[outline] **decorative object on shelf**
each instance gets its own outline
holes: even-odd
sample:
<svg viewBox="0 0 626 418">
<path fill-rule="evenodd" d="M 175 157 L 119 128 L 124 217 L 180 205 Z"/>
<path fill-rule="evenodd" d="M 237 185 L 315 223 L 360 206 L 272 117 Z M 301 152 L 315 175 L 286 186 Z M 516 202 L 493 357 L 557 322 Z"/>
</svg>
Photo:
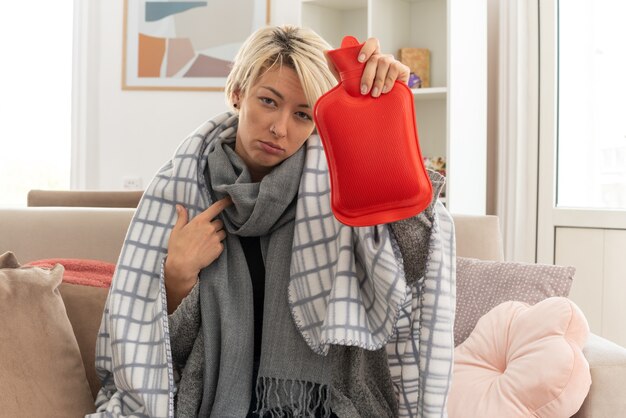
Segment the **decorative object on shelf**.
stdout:
<svg viewBox="0 0 626 418">
<path fill-rule="evenodd" d="M 409 77 L 408 84 L 409 88 L 421 88 L 422 86 L 422 81 L 420 77 L 415 74 L 416 73 L 411 72 Z"/>
<path fill-rule="evenodd" d="M 424 157 L 424 165 L 426 169 L 432 170 L 437 172 L 445 177 L 446 177 L 446 161 L 445 157 Z M 440 198 L 446 198 L 445 187 L 441 189 Z"/>
<path fill-rule="evenodd" d="M 420 87 L 424 88 L 426 87 L 430 87 L 430 50 L 425 48 L 401 48 L 398 52 L 398 60 L 409 67 L 412 73 L 414 73 L 421 81 Z"/>
<path fill-rule="evenodd" d="M 330 177 L 331 207 L 334 215 L 341 222 L 350 226 L 370 226 L 393 222 L 414 216 L 424 210 L 432 200 L 432 186 L 424 166 L 417 134 L 413 94 L 405 83 L 396 81 L 394 86 L 388 93 L 378 97 L 361 94 L 361 78 L 365 64 L 358 61 L 357 57 L 363 45 L 353 36 L 345 36 L 340 48 L 328 51 L 328 57 L 341 76 L 341 82 L 318 99 L 314 107 L 314 117 L 319 135 L 323 143 Z M 386 138 L 382 145 L 381 138 Z"/>
<path fill-rule="evenodd" d="M 223 90 L 235 54 L 246 38 L 254 31 L 269 23 L 269 0 L 241 0 L 234 3 L 226 0 L 204 1 L 193 1 L 169 0 L 163 1 L 125 0 L 124 10 L 123 62 L 122 90 Z M 220 29 L 209 22 L 228 22 L 228 30 Z"/>
</svg>

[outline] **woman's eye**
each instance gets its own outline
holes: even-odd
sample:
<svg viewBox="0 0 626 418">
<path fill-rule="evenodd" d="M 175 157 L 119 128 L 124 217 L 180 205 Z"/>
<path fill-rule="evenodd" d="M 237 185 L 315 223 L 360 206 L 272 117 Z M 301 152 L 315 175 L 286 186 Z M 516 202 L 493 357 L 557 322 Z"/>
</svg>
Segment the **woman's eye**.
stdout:
<svg viewBox="0 0 626 418">
<path fill-rule="evenodd" d="M 308 114 L 304 112 L 298 112 L 296 113 L 299 118 L 305 120 L 312 120 L 311 116 Z"/>
<path fill-rule="evenodd" d="M 275 103 L 276 102 L 272 99 L 267 97 L 260 97 L 259 99 L 263 104 L 270 105 L 274 105 Z"/>
</svg>

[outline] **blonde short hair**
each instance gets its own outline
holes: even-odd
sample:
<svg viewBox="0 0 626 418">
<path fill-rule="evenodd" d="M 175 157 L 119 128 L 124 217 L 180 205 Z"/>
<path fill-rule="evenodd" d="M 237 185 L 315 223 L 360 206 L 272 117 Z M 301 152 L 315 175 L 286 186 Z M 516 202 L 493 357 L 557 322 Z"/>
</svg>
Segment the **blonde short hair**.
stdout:
<svg viewBox="0 0 626 418">
<path fill-rule="evenodd" d="M 320 96 L 329 90 L 336 84 L 336 80 L 329 68 L 323 51 L 333 48 L 317 34 L 311 30 L 289 25 L 283 25 L 274 27 L 265 27 L 256 31 L 247 39 L 239 50 L 234 60 L 233 67 L 227 79 L 225 89 L 226 101 L 233 109 L 233 100 L 235 92 L 246 96 L 248 90 L 264 72 L 276 65 L 289 67 L 295 70 L 301 83 L 307 99 L 311 108 Z"/>
</svg>

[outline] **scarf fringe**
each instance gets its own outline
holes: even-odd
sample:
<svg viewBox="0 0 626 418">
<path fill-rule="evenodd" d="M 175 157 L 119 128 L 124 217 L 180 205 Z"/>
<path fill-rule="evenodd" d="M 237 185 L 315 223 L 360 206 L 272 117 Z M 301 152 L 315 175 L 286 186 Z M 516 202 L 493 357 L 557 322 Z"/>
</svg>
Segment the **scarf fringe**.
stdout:
<svg viewBox="0 0 626 418">
<path fill-rule="evenodd" d="M 330 386 L 317 384 L 302 380 L 293 380 L 289 379 L 285 380 L 268 377 L 258 377 L 256 385 L 256 395 L 257 403 L 255 413 L 262 417 L 268 416 L 272 418 L 293 417 L 298 417 L 315 418 L 318 416 L 325 418 L 331 417 L 330 402 Z M 322 415 L 315 415 L 320 412 Z"/>
</svg>

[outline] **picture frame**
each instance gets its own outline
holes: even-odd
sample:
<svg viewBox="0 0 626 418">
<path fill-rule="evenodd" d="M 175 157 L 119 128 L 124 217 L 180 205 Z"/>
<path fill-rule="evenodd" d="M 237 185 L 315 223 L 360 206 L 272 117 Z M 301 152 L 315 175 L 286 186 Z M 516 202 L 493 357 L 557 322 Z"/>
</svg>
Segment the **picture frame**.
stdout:
<svg viewBox="0 0 626 418">
<path fill-rule="evenodd" d="M 270 0 L 215 0 L 207 1 L 157 0 L 124 0 L 123 45 L 122 90 L 223 91 L 227 76 L 236 53 L 249 34 L 270 23 Z"/>
</svg>

